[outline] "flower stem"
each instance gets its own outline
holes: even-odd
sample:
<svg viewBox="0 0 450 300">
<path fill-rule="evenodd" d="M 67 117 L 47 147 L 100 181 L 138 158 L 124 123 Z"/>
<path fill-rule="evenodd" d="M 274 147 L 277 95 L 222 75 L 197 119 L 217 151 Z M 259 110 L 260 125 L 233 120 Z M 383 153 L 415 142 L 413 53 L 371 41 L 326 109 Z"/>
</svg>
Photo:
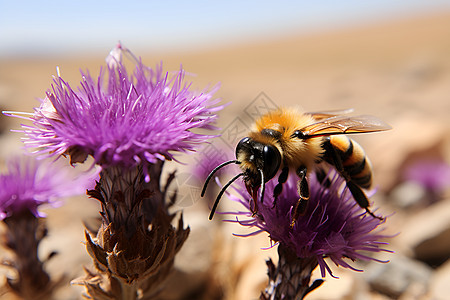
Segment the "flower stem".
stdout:
<svg viewBox="0 0 450 300">
<path fill-rule="evenodd" d="M 319 279 L 310 284 L 311 276 L 312 271 L 317 267 L 318 263 L 316 257 L 298 258 L 292 250 L 286 246 L 280 243 L 278 247 L 279 261 L 277 266 L 275 266 L 272 260 L 267 260 L 269 281 L 265 291 L 261 293 L 260 300 L 293 299 L 298 300 L 303 299 L 310 292 L 322 284 L 323 280 Z"/>
<path fill-rule="evenodd" d="M 137 300 L 138 298 L 138 288 L 136 284 L 128 284 L 121 280 L 118 280 L 121 286 L 122 296 L 121 300 Z"/>
<path fill-rule="evenodd" d="M 43 263 L 39 260 L 38 253 L 38 247 L 40 242 L 46 235 L 46 229 L 44 223 L 40 219 L 34 216 L 28 209 L 4 219 L 4 223 L 8 226 L 4 237 L 6 246 L 14 252 L 15 258 L 10 264 L 17 272 L 18 276 L 15 280 L 8 278 L 7 285 L 10 290 L 24 299 L 49 299 L 51 294 L 50 285 L 50 278 L 43 267 Z"/>
<path fill-rule="evenodd" d="M 160 183 L 160 177 L 163 161 L 149 167 L 148 172 L 151 180 L 146 183 L 142 165 L 131 169 L 123 169 L 119 167 L 104 168 L 100 174 L 100 178 L 95 189 L 87 192 L 91 197 L 100 201 L 102 208 L 101 213 L 102 223 L 95 237 L 86 231 L 87 249 L 93 260 L 99 276 L 90 271 L 85 278 L 75 282 L 86 286 L 91 299 L 105 299 L 124 300 L 149 299 L 162 290 L 165 282 L 173 267 L 174 259 L 189 234 L 189 228 L 184 228 L 182 215 L 177 226 L 172 225 L 174 214 L 169 213 L 169 208 L 174 201 L 165 202 L 166 189 L 168 182 L 162 189 Z M 105 289 L 95 283 L 99 277 L 104 284 Z M 169 183 L 174 177 L 169 176 Z"/>
</svg>

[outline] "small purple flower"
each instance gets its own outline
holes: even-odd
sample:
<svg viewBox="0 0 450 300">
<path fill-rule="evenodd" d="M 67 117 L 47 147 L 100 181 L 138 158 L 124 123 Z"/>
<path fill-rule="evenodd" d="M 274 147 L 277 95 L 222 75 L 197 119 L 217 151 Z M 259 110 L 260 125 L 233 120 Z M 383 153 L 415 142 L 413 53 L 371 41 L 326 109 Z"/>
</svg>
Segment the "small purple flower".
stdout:
<svg viewBox="0 0 450 300">
<path fill-rule="evenodd" d="M 437 194 L 441 193 L 445 189 L 450 187 L 450 165 L 442 160 L 434 159 L 436 160 L 425 160 L 419 161 L 409 166 L 404 172 L 404 179 L 409 180 L 419 183 L 429 191 Z"/>
<path fill-rule="evenodd" d="M 171 73 L 163 73 L 162 64 L 153 69 L 144 65 L 141 60 L 136 59 L 134 73 L 130 75 L 121 61 L 123 47 L 119 45 L 108 57 L 107 73 L 103 69 L 96 80 L 88 73 L 82 73 L 81 85 L 75 90 L 59 76 L 55 77 L 51 90 L 47 91 L 47 97 L 41 100 L 41 105 L 30 118 L 34 124 L 30 126 L 23 125 L 23 131 L 27 137 L 25 141 L 27 148 L 38 148 L 40 153 L 50 152 L 54 155 L 67 154 L 71 155 L 72 162 L 81 162 L 89 155 L 93 156 L 96 162 L 104 167 L 117 166 L 127 168 L 142 164 L 146 173 L 145 166 L 156 163 L 157 160 L 172 159 L 175 152 L 193 151 L 196 144 L 203 142 L 212 136 L 194 132 L 193 129 L 213 129 L 212 123 L 216 120 L 215 112 L 223 107 L 215 105 L 220 101 L 211 97 L 218 88 L 197 92 L 191 90 L 191 84 L 184 81 L 185 73 L 182 69 Z"/>
<path fill-rule="evenodd" d="M 78 174 L 72 167 L 64 166 L 60 163 L 51 162 L 44 160 L 37 160 L 31 157 L 24 156 L 12 159 L 7 162 L 7 172 L 0 176 L 0 221 L 15 214 L 28 210 L 32 212 L 37 218 L 44 216 L 38 211 L 38 207 L 43 204 L 58 205 L 58 199 L 61 198 L 84 193 L 86 189 L 92 187 L 94 179 L 98 177 L 97 173 L 93 172 Z"/>
<path fill-rule="evenodd" d="M 277 201 L 276 207 L 273 207 L 273 192 L 276 182 L 272 180 L 266 184 L 266 196 L 263 204 L 258 204 L 258 213 L 252 218 L 253 201 L 244 187 L 237 190 L 241 197 L 229 195 L 230 198 L 242 204 L 247 210 L 236 213 L 235 215 L 249 217 L 243 220 L 238 217 L 234 221 L 246 226 L 259 228 L 253 234 L 259 233 L 264 231 L 268 233 L 271 239 L 292 250 L 298 258 L 315 258 L 320 267 L 322 277 L 325 277 L 326 271 L 333 276 L 331 270 L 325 261 L 328 256 L 336 265 L 356 270 L 345 260 L 349 259 L 353 261 L 357 259 L 373 260 L 366 252 L 389 251 L 380 247 L 386 243 L 380 241 L 387 236 L 381 234 L 377 227 L 385 222 L 366 214 L 355 202 L 347 188 L 343 189 L 345 181 L 335 173 L 329 173 L 330 185 L 321 184 L 314 175 L 309 177 L 310 197 L 306 213 L 298 218 L 293 228 L 291 226 L 293 210 L 298 200 L 297 183 L 297 178 L 292 174 L 283 186 L 283 191 Z"/>
<path fill-rule="evenodd" d="M 235 159 L 235 153 L 228 148 L 217 146 L 217 144 L 212 143 L 206 145 L 198 151 L 198 155 L 194 156 L 195 162 L 192 167 L 191 173 L 203 183 L 211 172 L 219 165 L 225 161 L 227 161 Z M 236 165 L 232 165 L 228 168 L 224 168 L 220 169 L 214 173 L 216 177 L 220 177 L 226 174 L 231 174 L 240 170 Z"/>
</svg>

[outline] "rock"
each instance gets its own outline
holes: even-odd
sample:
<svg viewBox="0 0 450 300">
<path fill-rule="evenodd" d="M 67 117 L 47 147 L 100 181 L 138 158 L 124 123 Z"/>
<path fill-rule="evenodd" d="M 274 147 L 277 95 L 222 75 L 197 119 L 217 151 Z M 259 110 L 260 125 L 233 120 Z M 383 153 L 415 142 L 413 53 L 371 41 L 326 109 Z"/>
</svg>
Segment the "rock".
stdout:
<svg viewBox="0 0 450 300">
<path fill-rule="evenodd" d="M 401 233 L 396 239 L 398 244 L 403 250 L 416 258 L 429 264 L 434 267 L 439 265 L 447 260 L 450 256 L 450 220 L 449 216 L 450 208 L 450 198 L 437 203 L 423 210 L 417 214 L 408 218 L 403 227 Z"/>
<path fill-rule="evenodd" d="M 191 229 L 189 236 L 185 243 L 176 257 L 176 267 L 181 271 L 187 273 L 196 273 L 194 272 L 203 273 L 208 272 L 211 264 L 213 247 L 214 234 L 213 227 L 209 222 L 204 213 L 193 210 L 192 211 L 188 211 L 183 215 L 184 223 L 189 225 Z"/>
<path fill-rule="evenodd" d="M 327 274 L 326 278 L 322 278 L 326 281 L 318 288 L 310 293 L 306 298 L 312 300 L 328 299 L 329 300 L 350 299 L 350 295 L 353 296 L 356 294 L 361 294 L 361 292 L 367 292 L 367 286 L 362 284 L 363 285 L 356 285 L 355 281 L 358 276 L 352 271 L 346 270 L 339 268 L 334 268 L 333 271 L 334 275 L 339 278 L 333 278 Z M 315 277 L 313 275 L 312 282 L 316 279 L 321 278 L 320 273 L 317 268 L 313 273 Z"/>
<path fill-rule="evenodd" d="M 441 265 L 435 272 L 432 277 L 430 285 L 430 291 L 429 293 L 430 299 L 439 300 L 445 300 L 449 299 L 450 291 L 450 259 L 445 264 Z"/>
<path fill-rule="evenodd" d="M 446 150 L 450 142 L 449 135 L 449 127 L 443 126 L 442 121 L 435 119 L 431 119 L 424 122 L 417 122 L 417 120 L 422 120 L 423 116 L 417 112 L 410 112 L 390 121 L 393 130 L 377 135 L 367 137 L 367 143 L 363 143 L 367 154 L 371 160 L 373 165 L 375 174 L 374 183 L 379 186 L 384 191 L 390 191 L 403 180 L 403 173 L 406 166 L 413 161 L 430 157 L 435 158 L 443 155 L 443 159 L 448 160 L 449 158 L 443 154 Z"/>
<path fill-rule="evenodd" d="M 390 195 L 390 199 L 392 203 L 401 208 L 406 209 L 418 205 L 426 196 L 426 192 L 425 188 L 421 185 L 415 182 L 411 181 L 406 181 L 396 186 L 391 192 Z"/>
<path fill-rule="evenodd" d="M 390 255 L 391 261 L 385 264 L 376 262 L 369 263 L 365 270 L 364 274 L 372 289 L 394 298 L 398 298 L 403 294 L 408 295 L 412 290 L 415 293 L 419 293 L 424 294 L 427 289 L 431 274 L 432 274 L 432 269 L 424 263 L 408 258 L 399 254 Z"/>
<path fill-rule="evenodd" d="M 414 249 L 416 259 L 420 260 L 428 264 L 433 267 L 439 266 L 450 258 L 450 226 L 444 230 L 418 244 Z"/>
</svg>

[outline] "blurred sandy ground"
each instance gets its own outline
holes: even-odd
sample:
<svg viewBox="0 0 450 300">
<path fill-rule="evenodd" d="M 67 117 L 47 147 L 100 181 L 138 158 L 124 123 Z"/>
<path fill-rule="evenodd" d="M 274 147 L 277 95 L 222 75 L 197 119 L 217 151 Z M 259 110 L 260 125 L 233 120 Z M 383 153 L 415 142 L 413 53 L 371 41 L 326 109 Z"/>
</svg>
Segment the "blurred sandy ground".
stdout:
<svg viewBox="0 0 450 300">
<path fill-rule="evenodd" d="M 243 110 L 262 93 L 279 106 L 297 105 L 308 111 L 354 108 L 356 113 L 376 115 L 393 126 L 393 131 L 355 137 L 365 148 L 375 167 L 375 180 L 379 188 L 378 205 L 383 214 L 395 213 L 388 221 L 388 233 L 404 232 L 403 225 L 416 215 L 423 213 L 424 209 L 403 211 L 390 203 L 385 196 L 398 182 L 401 169 L 411 157 L 437 155 L 449 160 L 448 140 L 450 124 L 450 11 L 437 14 L 387 21 L 365 26 L 305 34 L 247 45 L 231 45 L 208 51 L 165 53 L 135 53 L 151 66 L 162 60 L 166 70 L 177 69 L 181 63 L 187 71 L 193 73 L 194 86 L 200 88 L 220 82 L 222 86 L 217 94 L 225 102 L 233 102 L 221 113 L 219 125 L 224 129 L 238 116 L 248 119 Z M 231 236 L 231 232 L 241 231 L 237 225 L 221 225 L 207 221 L 207 206 L 197 202 L 185 211 L 186 222 L 193 230 L 192 238 L 209 245 L 200 247 L 188 242 L 182 255 L 189 258 L 190 264 L 178 262 L 184 270 L 197 272 L 225 263 L 228 272 L 216 272 L 217 280 L 230 289 L 223 291 L 228 299 L 254 299 L 265 282 L 265 259 L 274 252 L 259 249 L 268 246 L 267 237 L 263 236 L 244 239 Z M 57 57 L 41 59 L 13 59 L 0 61 L 0 105 L 2 110 L 29 111 L 39 103 L 34 99 L 44 96 L 44 92 L 49 86 L 58 65 L 64 79 L 75 86 L 80 82 L 79 70 L 88 68 L 93 75 L 97 73 L 110 49 L 103 49 L 105 54 L 79 57 Z M 67 272 L 74 278 L 82 273 L 82 265 L 90 265 L 90 260 L 84 249 L 82 220 L 97 215 L 97 202 L 83 198 L 75 198 L 68 201 L 66 206 L 49 212 L 50 236 L 41 249 L 44 253 L 56 248 L 61 254 L 48 265 L 52 273 Z M 349 290 L 363 280 L 361 274 L 353 272 L 342 272 L 339 280 L 327 278 L 327 282 L 317 292 L 311 293 L 311 299 L 357 299 L 349 296 Z M 1 116 L 4 131 L 1 140 L 0 154 L 2 160 L 20 147 L 19 134 L 7 131 L 18 127 L 19 121 Z M 412 255 L 401 237 L 392 239 L 390 248 L 406 255 Z M 78 299 L 82 288 L 72 287 L 61 293 L 61 299 Z M 412 299 L 431 299 L 429 294 L 415 297 L 413 293 Z M 372 299 L 390 299 L 373 292 Z M 215 255 L 214 251 L 217 247 L 226 254 Z M 222 207 L 229 205 L 225 199 Z M 448 197 L 440 202 L 449 202 Z"/>
</svg>

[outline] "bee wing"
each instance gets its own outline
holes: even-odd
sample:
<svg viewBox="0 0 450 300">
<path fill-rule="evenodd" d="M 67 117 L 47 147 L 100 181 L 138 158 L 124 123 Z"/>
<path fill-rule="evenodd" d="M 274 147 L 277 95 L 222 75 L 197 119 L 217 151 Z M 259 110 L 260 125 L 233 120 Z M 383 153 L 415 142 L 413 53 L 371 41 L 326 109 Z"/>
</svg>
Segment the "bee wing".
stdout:
<svg viewBox="0 0 450 300">
<path fill-rule="evenodd" d="M 319 120 L 327 119 L 328 118 L 342 115 L 351 113 L 353 110 L 351 107 L 350 109 L 340 110 L 318 111 L 320 112 L 309 112 L 305 113 L 311 115 L 314 119 Z"/>
<path fill-rule="evenodd" d="M 330 135 L 339 134 L 362 133 L 382 131 L 391 129 L 391 126 L 390 126 L 378 118 L 374 116 L 368 115 L 361 115 L 359 116 L 336 116 L 320 120 L 320 121 L 305 127 L 300 130 L 304 135 L 309 137 L 313 136 Z"/>
</svg>

